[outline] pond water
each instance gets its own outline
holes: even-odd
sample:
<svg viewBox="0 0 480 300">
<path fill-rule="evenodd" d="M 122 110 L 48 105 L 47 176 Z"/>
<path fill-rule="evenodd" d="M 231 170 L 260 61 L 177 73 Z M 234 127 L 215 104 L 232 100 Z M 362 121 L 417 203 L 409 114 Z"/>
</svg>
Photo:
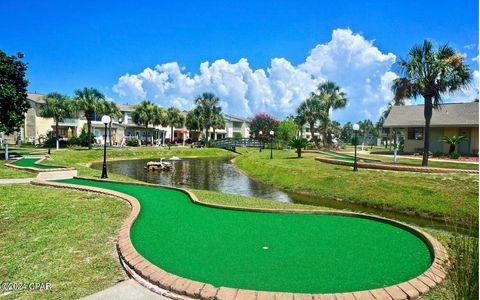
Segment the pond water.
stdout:
<svg viewBox="0 0 480 300">
<path fill-rule="evenodd" d="M 255 180 L 243 174 L 237 170 L 228 158 L 185 158 L 178 161 L 171 161 L 173 166 L 171 171 L 166 172 L 156 171 L 149 171 L 144 168 L 147 162 L 154 159 L 126 160 L 108 162 L 108 171 L 130 177 L 145 182 L 187 188 L 201 189 L 261 198 L 271 199 L 279 201 L 313 205 L 373 214 L 424 227 L 430 227 L 449 231 L 454 229 L 443 222 L 426 218 L 399 213 L 331 199 L 283 191 Z M 92 164 L 92 168 L 101 169 L 102 163 Z"/>
</svg>

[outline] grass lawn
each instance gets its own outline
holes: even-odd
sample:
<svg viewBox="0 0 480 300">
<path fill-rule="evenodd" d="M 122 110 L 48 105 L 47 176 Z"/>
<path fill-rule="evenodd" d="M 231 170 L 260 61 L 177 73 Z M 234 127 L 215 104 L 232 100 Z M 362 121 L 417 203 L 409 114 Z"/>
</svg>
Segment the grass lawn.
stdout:
<svg viewBox="0 0 480 300">
<path fill-rule="evenodd" d="M 5 166 L 6 161 L 0 161 L 0 179 L 24 178 L 32 178 L 36 176 L 34 173 L 22 170 L 19 170 L 11 168 Z"/>
<path fill-rule="evenodd" d="M 355 174 L 349 167 L 333 165 L 313 160 L 319 154 L 303 154 L 302 159 L 296 159 L 296 153 L 287 151 L 274 151 L 274 160 L 269 160 L 269 152 L 260 152 L 250 149 L 239 149 L 243 154 L 236 158 L 237 165 L 251 176 L 264 182 L 287 190 L 306 193 L 366 204 L 379 207 L 385 207 L 399 211 L 419 213 L 437 217 L 445 217 L 478 220 L 478 176 L 462 174 L 428 174 L 405 172 L 384 171 L 361 169 Z"/>
<path fill-rule="evenodd" d="M 125 278 L 125 274 L 119 265 L 115 247 L 116 234 L 130 209 L 125 201 L 111 197 L 82 192 L 24 185 L 0 186 L 2 197 L 0 204 L 0 277 L 2 282 L 41 283 L 52 283 L 51 291 L 14 291 L 10 293 L 0 289 L 0 298 L 5 299 L 76 299 L 104 289 Z"/>
</svg>

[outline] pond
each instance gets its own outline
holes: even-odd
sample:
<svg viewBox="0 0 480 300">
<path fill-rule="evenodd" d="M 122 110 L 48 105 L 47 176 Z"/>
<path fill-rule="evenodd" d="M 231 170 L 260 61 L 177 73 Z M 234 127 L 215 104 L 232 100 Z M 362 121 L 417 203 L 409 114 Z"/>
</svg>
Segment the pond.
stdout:
<svg viewBox="0 0 480 300">
<path fill-rule="evenodd" d="M 237 170 L 228 158 L 183 158 L 178 161 L 171 161 L 173 166 L 171 171 L 166 172 L 156 171 L 148 171 L 144 168 L 147 162 L 154 159 L 126 160 L 108 162 L 108 171 L 112 172 L 150 183 L 187 188 L 208 190 L 275 200 L 285 202 L 313 205 L 373 214 L 397 220 L 411 224 L 450 231 L 454 230 L 443 222 L 427 218 L 399 213 L 352 203 L 325 198 L 283 191 L 255 180 L 243 174 Z M 94 163 L 91 168 L 102 169 L 102 163 Z"/>
</svg>

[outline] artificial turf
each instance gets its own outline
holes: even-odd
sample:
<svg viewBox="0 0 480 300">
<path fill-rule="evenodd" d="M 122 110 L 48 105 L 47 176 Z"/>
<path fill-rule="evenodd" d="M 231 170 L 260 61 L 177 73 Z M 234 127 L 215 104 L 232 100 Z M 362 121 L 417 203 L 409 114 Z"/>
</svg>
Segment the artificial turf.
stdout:
<svg viewBox="0 0 480 300">
<path fill-rule="evenodd" d="M 41 159 L 42 158 L 22 158 L 11 163 L 14 165 L 24 167 L 31 167 L 39 169 L 54 169 L 61 168 L 63 167 L 53 166 L 49 166 L 35 163 Z"/>
<path fill-rule="evenodd" d="M 137 197 L 141 205 L 141 213 L 131 229 L 131 239 L 138 252 L 148 260 L 167 271 L 183 277 L 220 286 L 258 290 L 306 293 L 323 293 L 346 292 L 378 288 L 406 281 L 419 275 L 432 264 L 431 254 L 426 244 L 414 234 L 390 224 L 358 217 L 327 215 L 252 212 L 215 208 L 194 204 L 186 194 L 180 191 L 162 188 L 93 181 L 81 179 L 68 179 L 61 182 L 107 188 Z"/>
</svg>

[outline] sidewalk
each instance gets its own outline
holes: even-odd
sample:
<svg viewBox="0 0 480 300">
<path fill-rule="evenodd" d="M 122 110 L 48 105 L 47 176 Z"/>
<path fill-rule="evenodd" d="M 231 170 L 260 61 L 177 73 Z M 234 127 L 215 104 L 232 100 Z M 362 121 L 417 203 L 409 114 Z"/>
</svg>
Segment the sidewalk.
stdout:
<svg viewBox="0 0 480 300">
<path fill-rule="evenodd" d="M 137 300 L 135 299 L 144 300 L 170 300 L 170 299 L 155 293 L 142 286 L 133 279 L 129 279 L 97 293 L 80 299 L 87 300 L 115 300 L 119 299 L 126 300 Z"/>
</svg>

